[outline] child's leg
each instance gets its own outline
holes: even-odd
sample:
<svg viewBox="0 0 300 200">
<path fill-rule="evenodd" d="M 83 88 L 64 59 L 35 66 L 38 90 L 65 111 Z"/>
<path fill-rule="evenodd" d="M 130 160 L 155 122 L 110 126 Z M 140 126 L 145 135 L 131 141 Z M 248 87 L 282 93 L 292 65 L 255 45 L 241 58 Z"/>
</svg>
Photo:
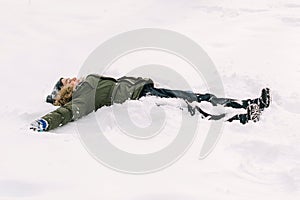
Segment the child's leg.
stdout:
<svg viewBox="0 0 300 200">
<path fill-rule="evenodd" d="M 216 106 L 217 105 L 222 105 L 226 107 L 238 108 L 242 108 L 246 109 L 249 104 L 248 100 L 243 101 L 239 101 L 234 99 L 224 98 L 218 98 L 214 95 L 210 94 L 197 94 L 190 92 L 178 90 L 173 90 L 161 88 L 156 88 L 149 86 L 144 88 L 142 97 L 143 96 L 149 95 L 156 96 L 166 98 L 180 98 L 185 100 L 189 102 L 197 101 L 198 102 L 206 101 L 211 103 Z"/>
<path fill-rule="evenodd" d="M 204 118 L 211 120 L 219 120 L 225 117 L 227 114 L 214 115 L 207 113 L 197 106 L 194 107 L 189 104 L 189 102 L 197 101 L 199 102 L 203 101 L 207 101 L 215 105 L 223 105 L 227 107 L 239 108 L 243 108 L 247 110 L 247 114 L 238 114 L 231 118 L 226 121 L 231 122 L 235 120 L 239 120 L 241 124 L 246 124 L 250 119 L 255 121 L 259 119 L 260 111 L 259 106 L 255 103 L 259 101 L 259 99 L 250 100 L 252 99 L 239 101 L 234 99 L 224 98 L 217 98 L 216 96 L 209 94 L 195 94 L 191 92 L 182 91 L 178 90 L 173 90 L 161 88 L 155 88 L 150 85 L 145 87 L 141 93 L 140 97 L 149 95 L 166 98 L 179 98 L 183 99 L 187 102 L 188 110 L 192 116 L 198 111 Z"/>
<path fill-rule="evenodd" d="M 261 111 L 260 107 L 256 104 L 252 104 L 247 107 L 247 114 L 238 114 L 227 120 L 229 122 L 231 122 L 235 120 L 239 120 L 242 124 L 246 124 L 247 122 L 251 120 L 255 122 L 259 121 L 261 113 Z"/>
<path fill-rule="evenodd" d="M 247 109 L 250 104 L 257 104 L 261 110 L 262 110 L 269 107 L 271 100 L 270 88 L 263 88 L 261 92 L 261 96 L 258 98 L 253 99 L 239 100 L 227 98 L 219 98 L 212 94 L 206 93 L 208 94 L 196 94 L 198 99 L 198 102 L 205 101 L 212 103 L 214 106 L 218 105 L 222 105 L 226 107 L 238 108 L 242 108 Z"/>
<path fill-rule="evenodd" d="M 156 96 L 166 98 L 180 98 L 185 100 L 189 102 L 197 101 L 198 102 L 206 101 L 209 102 L 215 106 L 218 105 L 222 105 L 226 107 L 230 107 L 240 109 L 240 108 L 247 109 L 247 107 L 251 104 L 257 104 L 263 111 L 263 109 L 268 107 L 270 103 L 270 93 L 268 88 L 266 88 L 262 90 L 262 94 L 260 98 L 243 100 L 240 100 L 228 98 L 219 98 L 212 94 L 207 93 L 207 94 L 192 93 L 192 92 L 177 90 L 173 90 L 161 88 L 155 88 L 151 85 L 146 85 L 141 93 L 140 97 L 148 95 Z"/>
<path fill-rule="evenodd" d="M 219 98 L 212 94 L 206 93 L 208 94 L 197 94 L 198 102 L 205 101 L 209 102 L 215 106 L 218 105 L 222 105 L 226 107 L 230 107 L 240 109 L 238 108 L 242 108 L 246 109 L 247 108 L 249 104 L 254 103 L 253 100 L 250 99 L 246 100 L 241 100 L 226 98 Z"/>
<path fill-rule="evenodd" d="M 233 121 L 236 120 L 240 121 L 240 123 L 245 124 L 249 121 L 248 120 L 247 114 L 238 114 L 236 115 L 226 121 L 231 122 Z"/>
<path fill-rule="evenodd" d="M 197 101 L 198 102 L 206 101 L 209 102 L 215 106 L 218 105 L 222 105 L 226 107 L 238 108 L 242 108 L 246 109 L 249 104 L 249 100 L 238 101 L 238 100 L 226 98 L 217 98 L 215 95 L 211 94 L 197 94 L 190 92 L 178 90 L 173 90 L 161 88 L 155 88 L 150 85 L 147 85 L 142 92 L 141 96 L 152 95 L 152 96 L 156 96 L 164 98 L 180 98 L 185 100 L 189 102 Z"/>
<path fill-rule="evenodd" d="M 243 114 L 238 114 L 225 121 L 231 122 L 235 120 L 238 120 L 240 123 L 245 124 L 249 121 L 251 120 L 255 122 L 259 121 L 260 115 L 261 115 L 261 111 L 258 105 L 256 104 L 251 104 L 247 109 L 247 113 Z M 198 111 L 201 114 L 202 118 L 206 118 L 209 120 L 218 120 L 222 119 L 226 117 L 226 116 L 225 112 L 224 114 L 214 115 L 207 113 L 197 106 L 193 107 L 188 103 L 187 102 L 188 110 L 192 116 Z"/>
</svg>

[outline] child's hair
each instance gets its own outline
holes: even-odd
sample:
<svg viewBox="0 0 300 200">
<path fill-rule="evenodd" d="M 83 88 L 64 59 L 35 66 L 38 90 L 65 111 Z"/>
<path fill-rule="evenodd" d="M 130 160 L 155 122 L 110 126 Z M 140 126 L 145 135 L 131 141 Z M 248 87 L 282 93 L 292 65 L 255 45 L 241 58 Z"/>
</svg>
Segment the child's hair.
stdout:
<svg viewBox="0 0 300 200">
<path fill-rule="evenodd" d="M 72 100 L 72 96 L 74 87 L 71 85 L 66 85 L 61 88 L 61 89 L 58 93 L 55 99 L 54 105 L 57 106 L 62 106 L 71 101 Z"/>
</svg>

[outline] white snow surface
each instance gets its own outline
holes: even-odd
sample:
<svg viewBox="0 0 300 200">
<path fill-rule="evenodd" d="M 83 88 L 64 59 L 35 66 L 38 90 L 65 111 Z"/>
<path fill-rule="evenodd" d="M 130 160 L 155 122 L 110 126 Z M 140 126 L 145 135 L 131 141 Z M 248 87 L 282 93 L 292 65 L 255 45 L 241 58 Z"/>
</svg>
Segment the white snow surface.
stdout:
<svg viewBox="0 0 300 200">
<path fill-rule="evenodd" d="M 300 137 L 299 133 L 300 107 L 300 0 L 294 0 L 171 0 L 128 0 L 124 1 L 74 0 L 0 0 L 0 81 L 1 98 L 0 103 L 0 200 L 95 199 L 118 200 L 223 200 L 284 199 L 294 200 L 300 198 Z M 237 123 L 225 123 L 222 136 L 213 152 L 204 160 L 198 160 L 199 152 L 211 122 L 200 119 L 196 138 L 191 147 L 179 161 L 162 171 L 145 175 L 131 175 L 114 171 L 98 163 L 84 148 L 77 133 L 76 124 L 70 123 L 47 133 L 36 133 L 28 129 L 31 122 L 56 108 L 43 102 L 57 80 L 61 76 L 76 76 L 87 57 L 98 45 L 115 35 L 130 30 L 149 27 L 173 30 L 186 35 L 203 47 L 215 64 L 222 79 L 227 97 L 242 98 L 252 98 L 258 96 L 262 87 L 271 87 L 273 94 L 273 101 L 271 107 L 263 112 L 261 121 L 244 125 Z M 182 115 L 189 114 L 175 107 L 181 103 L 178 99 L 168 101 L 148 97 L 140 100 L 112 106 L 117 111 L 124 106 L 129 106 L 130 118 L 142 127 L 150 124 L 152 119 L 149 113 L 151 109 L 155 112 L 155 101 L 164 101 L 170 105 L 162 106 L 166 113 L 166 130 L 149 141 L 136 141 L 125 136 L 114 123 L 108 107 L 101 108 L 95 113 L 106 135 L 116 146 L 129 152 L 142 153 L 154 152 L 165 147 L 176 135 Z M 145 53 L 115 65 L 108 74 L 119 78 L 128 70 L 142 61 L 159 64 L 168 59 L 154 60 Z M 194 78 L 192 74 L 185 74 L 194 91 L 208 92 L 202 80 Z M 185 71 L 184 67 L 178 62 L 171 59 L 165 62 L 177 72 Z M 175 88 L 165 80 L 158 77 L 153 77 L 157 86 Z"/>
</svg>

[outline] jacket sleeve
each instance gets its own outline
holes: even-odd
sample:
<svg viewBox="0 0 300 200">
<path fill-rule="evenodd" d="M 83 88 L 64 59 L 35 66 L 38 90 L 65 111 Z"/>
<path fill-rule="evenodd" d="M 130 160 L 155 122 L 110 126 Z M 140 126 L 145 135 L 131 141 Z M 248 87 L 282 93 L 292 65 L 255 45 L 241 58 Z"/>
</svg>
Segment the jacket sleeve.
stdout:
<svg viewBox="0 0 300 200">
<path fill-rule="evenodd" d="M 58 127 L 66 124 L 71 121 L 74 121 L 92 112 L 95 108 L 95 90 L 91 86 L 87 84 L 87 85 L 79 89 L 80 90 L 73 95 L 73 100 L 70 102 L 64 105 L 42 117 L 44 119 L 48 122 L 49 125 L 46 131 L 48 131 Z"/>
<path fill-rule="evenodd" d="M 72 104 L 70 103 L 69 105 L 69 103 L 64 106 L 60 107 L 57 109 L 53 111 L 42 117 L 44 119 L 47 121 L 49 126 L 48 127 L 46 130 L 47 131 L 51 130 L 58 127 L 68 123 L 68 122 L 72 121 L 73 115 L 72 108 Z"/>
</svg>

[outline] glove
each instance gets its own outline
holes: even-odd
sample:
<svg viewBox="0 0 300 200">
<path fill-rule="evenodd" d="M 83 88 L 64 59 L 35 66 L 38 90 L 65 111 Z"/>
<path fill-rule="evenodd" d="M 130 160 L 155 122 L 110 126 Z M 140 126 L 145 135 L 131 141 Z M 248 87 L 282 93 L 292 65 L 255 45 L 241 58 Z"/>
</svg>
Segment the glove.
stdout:
<svg viewBox="0 0 300 200">
<path fill-rule="evenodd" d="M 30 124 L 30 129 L 34 131 L 41 132 L 46 131 L 46 130 L 48 127 L 49 126 L 47 121 L 43 119 L 40 119 L 36 120 Z"/>
</svg>

